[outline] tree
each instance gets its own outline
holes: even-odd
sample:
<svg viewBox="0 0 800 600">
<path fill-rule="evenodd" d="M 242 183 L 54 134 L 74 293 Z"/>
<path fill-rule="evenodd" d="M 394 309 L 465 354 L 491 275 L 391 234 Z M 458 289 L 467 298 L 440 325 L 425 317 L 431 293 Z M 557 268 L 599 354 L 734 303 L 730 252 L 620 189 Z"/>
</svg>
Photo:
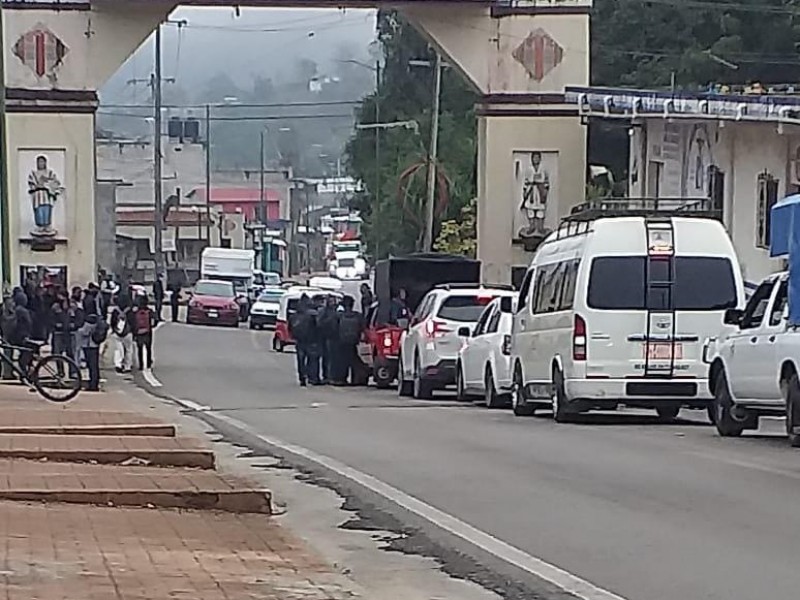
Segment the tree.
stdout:
<svg viewBox="0 0 800 600">
<path fill-rule="evenodd" d="M 433 65 L 435 55 L 423 38 L 395 10 L 381 10 L 378 15 L 377 30 L 383 57 L 383 71 L 379 98 L 373 93 L 366 96 L 356 115 L 357 123 L 370 124 L 375 122 L 376 100 L 380 102 L 380 119 L 383 123 L 412 120 L 418 124 L 418 133 L 408 129 L 385 129 L 380 131 L 380 171 L 375 160 L 375 129 L 356 129 L 347 147 L 347 168 L 352 175 L 366 184 L 366 190 L 355 198 L 353 206 L 361 211 L 364 222 L 364 237 L 370 251 L 377 257 L 414 251 L 420 236 L 421 219 L 409 217 L 408 206 L 415 206 L 421 211 L 425 194 L 424 177 L 415 177 L 399 200 L 398 193 L 399 178 L 409 167 L 427 160 L 430 132 L 433 77 L 432 69 L 409 66 L 410 60 L 428 60 Z M 448 205 L 442 219 L 451 218 L 460 214 L 460 209 L 475 196 L 476 184 L 475 166 L 476 126 L 473 107 L 477 98 L 456 73 L 446 69 L 443 73 L 440 118 L 438 163 L 447 180 Z M 405 198 L 405 207 L 399 202 Z"/>
<path fill-rule="evenodd" d="M 446 253 L 462 255 L 475 258 L 477 250 L 477 230 L 476 226 L 477 214 L 477 198 L 473 198 L 469 203 L 461 208 L 460 218 L 443 221 L 438 237 L 434 245 L 435 250 Z"/>
</svg>

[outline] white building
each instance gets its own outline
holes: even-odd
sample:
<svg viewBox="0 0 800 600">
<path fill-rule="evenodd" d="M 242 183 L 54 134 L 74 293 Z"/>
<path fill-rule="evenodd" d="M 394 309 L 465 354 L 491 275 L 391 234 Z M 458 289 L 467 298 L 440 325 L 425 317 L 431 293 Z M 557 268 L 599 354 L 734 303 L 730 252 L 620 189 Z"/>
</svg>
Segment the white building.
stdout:
<svg viewBox="0 0 800 600">
<path fill-rule="evenodd" d="M 630 143 L 628 179 L 628 197 L 683 198 L 687 204 L 698 198 L 707 198 L 707 206 L 718 213 L 730 234 L 738 253 L 748 287 L 752 287 L 768 274 L 781 269 L 781 261 L 769 258 L 770 208 L 783 197 L 800 192 L 800 96 L 784 95 L 742 95 L 706 93 L 658 92 L 639 90 L 596 88 L 567 88 L 568 99 L 577 104 L 583 119 L 611 119 L 623 122 L 628 128 Z"/>
</svg>

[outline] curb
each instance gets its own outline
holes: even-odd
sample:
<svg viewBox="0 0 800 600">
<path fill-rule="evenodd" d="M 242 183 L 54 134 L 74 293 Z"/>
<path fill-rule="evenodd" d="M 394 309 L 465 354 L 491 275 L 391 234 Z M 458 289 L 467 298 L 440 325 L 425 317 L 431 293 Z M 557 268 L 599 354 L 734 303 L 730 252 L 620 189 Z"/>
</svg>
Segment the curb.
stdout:
<svg viewBox="0 0 800 600">
<path fill-rule="evenodd" d="M 27 426 L 23 425 L 15 426 L 0 426 L 0 434 L 61 435 L 106 436 L 127 436 L 140 437 L 144 436 L 155 437 L 176 437 L 176 429 L 174 425 L 160 424 L 121 424 L 119 425 L 99 425 Z"/>
<path fill-rule="evenodd" d="M 143 508 L 169 508 L 207 510 L 216 510 L 234 513 L 244 513 L 273 514 L 271 491 L 262 489 L 247 490 L 200 491 L 194 490 L 167 490 L 153 491 L 131 490 L 12 490 L 0 492 L 0 500 L 97 505 L 136 507 Z"/>
<path fill-rule="evenodd" d="M 119 464 L 135 457 L 149 462 L 149 466 L 164 467 L 190 467 L 204 469 L 215 469 L 215 457 L 213 452 L 208 450 L 138 450 L 134 451 L 122 450 L 112 450 L 108 451 L 96 450 L 47 449 L 43 450 L 35 449 L 0 449 L 0 458 L 38 460 L 45 459 L 60 462 L 95 462 L 99 464 Z"/>
</svg>

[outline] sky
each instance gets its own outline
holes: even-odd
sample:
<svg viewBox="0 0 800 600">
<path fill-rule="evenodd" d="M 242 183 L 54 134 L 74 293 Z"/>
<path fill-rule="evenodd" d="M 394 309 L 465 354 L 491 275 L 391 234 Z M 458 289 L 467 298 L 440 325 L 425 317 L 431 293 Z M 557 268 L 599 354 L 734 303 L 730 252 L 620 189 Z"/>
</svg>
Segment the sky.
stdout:
<svg viewBox="0 0 800 600">
<path fill-rule="evenodd" d="M 241 9 L 238 18 L 233 8 L 178 8 L 163 27 L 163 77 L 176 77 L 178 85 L 191 90 L 219 73 L 228 73 L 238 84 L 247 85 L 256 76 L 270 77 L 276 80 L 290 76 L 299 59 L 306 58 L 316 61 L 322 73 L 338 53 L 346 52 L 356 59 L 368 60 L 375 30 L 375 10 L 351 9 Z M 103 102 L 127 102 L 144 101 L 149 95 L 147 87 L 127 84 L 128 79 L 148 78 L 153 68 L 153 36 L 130 58 L 101 91 Z M 174 21 L 186 21 L 181 28 Z"/>
</svg>

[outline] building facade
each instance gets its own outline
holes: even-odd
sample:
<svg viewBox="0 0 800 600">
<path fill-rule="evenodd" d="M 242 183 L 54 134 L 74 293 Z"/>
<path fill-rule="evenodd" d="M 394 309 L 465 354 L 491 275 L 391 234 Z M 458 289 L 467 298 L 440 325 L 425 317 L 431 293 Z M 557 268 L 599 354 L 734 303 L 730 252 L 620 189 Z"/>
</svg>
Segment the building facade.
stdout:
<svg viewBox="0 0 800 600">
<path fill-rule="evenodd" d="M 769 257 L 772 206 L 785 196 L 800 192 L 800 97 L 773 95 L 744 95 L 707 93 L 691 94 L 637 90 L 593 88 L 569 88 L 568 94 L 586 120 L 603 119 L 612 120 L 627 128 L 630 142 L 628 167 L 627 196 L 634 198 L 681 198 L 688 204 L 698 199 L 707 199 L 709 207 L 718 212 L 734 243 L 748 287 L 752 288 L 765 276 L 782 268 L 782 261 Z"/>
</svg>

